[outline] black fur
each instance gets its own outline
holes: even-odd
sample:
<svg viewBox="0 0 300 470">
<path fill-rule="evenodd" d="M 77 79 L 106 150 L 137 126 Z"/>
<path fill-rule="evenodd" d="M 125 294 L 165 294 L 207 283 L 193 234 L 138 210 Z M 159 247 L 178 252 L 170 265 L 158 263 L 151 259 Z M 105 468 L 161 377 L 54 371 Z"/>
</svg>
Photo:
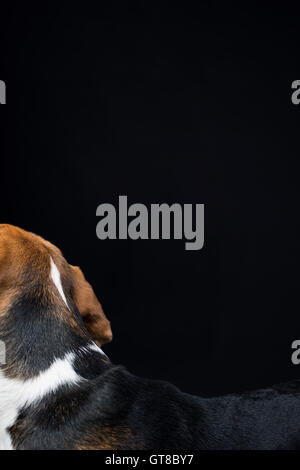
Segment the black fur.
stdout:
<svg viewBox="0 0 300 470">
<path fill-rule="evenodd" d="M 138 378 L 128 372 L 124 368 L 103 362 L 99 353 L 87 353 L 85 358 L 80 358 L 75 366 L 76 370 L 89 379 L 78 387 L 71 389 L 65 387 L 55 394 L 44 399 L 37 405 L 22 410 L 16 423 L 11 430 L 14 446 L 19 449 L 63 449 L 86 448 L 150 449 L 300 449 L 300 382 L 294 382 L 286 387 L 273 387 L 268 389 L 247 393 L 207 399 L 193 396 L 183 393 L 169 383 Z M 111 436 L 121 428 L 130 430 L 119 440 L 113 439 L 109 444 Z M 97 365 L 94 357 L 99 355 Z"/>
<path fill-rule="evenodd" d="M 70 350 L 75 350 L 86 345 L 91 341 L 75 305 L 72 306 L 72 314 L 78 327 L 76 331 L 60 320 L 57 312 L 58 308 L 53 303 L 44 301 L 44 306 L 38 301 L 39 297 L 35 296 L 33 292 L 25 292 L 11 307 L 8 315 L 0 318 L 0 338 L 6 345 L 8 362 L 6 367 L 8 372 L 18 366 L 18 378 L 29 378 L 48 368 L 56 357 L 61 357 Z"/>
<path fill-rule="evenodd" d="M 139 378 L 126 371 L 123 367 L 113 365 L 100 353 L 83 349 L 91 340 L 83 325 L 76 307 L 72 304 L 72 313 L 79 327 L 75 329 L 59 319 L 54 307 L 46 304 L 41 306 L 34 295 L 24 294 L 12 307 L 0 324 L 1 338 L 9 343 L 8 358 L 8 372 L 16 366 L 21 369 L 23 380 L 49 367 L 53 360 L 71 351 L 77 352 L 73 368 L 85 379 L 78 385 L 71 387 L 61 387 L 56 393 L 47 395 L 43 400 L 21 410 L 16 423 L 9 429 L 14 447 L 18 449 L 160 449 L 300 449 L 300 381 L 258 391 L 209 399 L 192 396 L 181 392 L 169 383 Z"/>
</svg>

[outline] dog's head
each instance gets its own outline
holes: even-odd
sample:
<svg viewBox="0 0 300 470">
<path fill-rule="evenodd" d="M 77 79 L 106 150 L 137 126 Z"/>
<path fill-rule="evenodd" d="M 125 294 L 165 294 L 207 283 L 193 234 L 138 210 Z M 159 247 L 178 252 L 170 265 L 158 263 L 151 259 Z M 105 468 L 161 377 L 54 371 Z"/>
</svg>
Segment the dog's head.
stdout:
<svg viewBox="0 0 300 470">
<path fill-rule="evenodd" d="M 34 346 L 35 342 L 39 344 L 41 351 L 51 332 L 53 344 L 57 340 L 57 348 L 62 347 L 62 343 L 67 341 L 67 332 L 69 332 L 68 338 L 78 338 L 78 344 L 85 344 L 90 335 L 100 345 L 110 341 L 112 337 L 110 325 L 92 288 L 85 279 L 80 269 L 69 265 L 58 248 L 49 242 L 38 236 L 13 226 L 5 224 L 0 224 L 0 340 L 6 341 L 11 351 L 14 347 L 15 354 L 21 350 L 23 354 L 29 354 L 31 349 L 37 351 Z M 18 335 L 18 341 L 14 338 Z"/>
</svg>

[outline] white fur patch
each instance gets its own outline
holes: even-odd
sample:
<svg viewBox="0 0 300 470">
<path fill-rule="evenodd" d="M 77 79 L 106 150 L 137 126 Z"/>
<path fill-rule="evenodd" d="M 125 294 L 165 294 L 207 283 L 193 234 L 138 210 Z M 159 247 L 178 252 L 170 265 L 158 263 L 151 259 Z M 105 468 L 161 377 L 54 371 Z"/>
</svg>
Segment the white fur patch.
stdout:
<svg viewBox="0 0 300 470">
<path fill-rule="evenodd" d="M 105 353 L 103 351 L 97 344 L 93 342 L 89 347 L 89 349 L 94 351 L 98 352 L 107 357 Z"/>
<path fill-rule="evenodd" d="M 75 355 L 72 353 L 67 353 L 63 359 L 56 359 L 49 368 L 39 374 L 35 377 L 24 381 L 17 379 L 12 379 L 5 377 L 3 372 L 0 369 L 0 450 L 9 450 L 13 449 L 7 429 L 13 425 L 18 415 L 19 410 L 24 407 L 39 401 L 48 394 L 52 393 L 63 385 L 75 385 L 84 379 L 75 372 L 72 365 Z"/>
<path fill-rule="evenodd" d="M 92 342 L 87 345 L 88 346 L 83 346 L 79 348 L 79 354 L 82 353 L 87 354 L 91 351 L 95 351 L 104 356 L 108 359 L 108 357 L 103 351 L 96 343 Z"/>
<path fill-rule="evenodd" d="M 11 438 L 8 432 L 5 429 L 0 431 L 0 450 L 14 450 L 14 447 L 13 449 Z"/>
<path fill-rule="evenodd" d="M 51 256 L 50 255 L 51 269 L 50 276 L 54 283 L 62 298 L 69 310 L 70 310 L 65 296 L 61 282 L 61 278 L 60 273 Z"/>
</svg>

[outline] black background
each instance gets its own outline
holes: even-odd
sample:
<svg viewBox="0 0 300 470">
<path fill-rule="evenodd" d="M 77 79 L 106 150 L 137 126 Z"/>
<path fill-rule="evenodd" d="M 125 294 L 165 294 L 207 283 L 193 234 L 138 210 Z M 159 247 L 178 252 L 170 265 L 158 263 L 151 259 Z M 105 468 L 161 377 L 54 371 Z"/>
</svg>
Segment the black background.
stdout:
<svg viewBox="0 0 300 470">
<path fill-rule="evenodd" d="M 1 3 L 0 56 L 0 78 L 7 83 L 7 105 L 0 108 L 1 141 L 0 221 L 15 224 L 43 236 L 59 246 L 70 263 L 80 265 L 97 293 L 113 326 L 114 341 L 104 349 L 114 362 L 123 364 L 138 375 L 169 380 L 190 393 L 213 395 L 263 386 L 300 376 L 300 368 L 291 364 L 291 342 L 300 338 L 299 283 L 299 136 L 300 108 L 291 103 L 291 82 L 299 78 L 299 13 L 293 8 L 285 11 L 273 4 L 200 2 L 197 8 L 181 3 L 123 2 L 105 7 L 100 4 L 51 3 L 35 5 L 24 2 Z M 130 203 L 205 203 L 205 247 L 197 252 L 184 250 L 184 241 L 98 240 L 96 236 L 96 207 L 103 202 L 117 204 L 119 195 L 127 195 Z"/>
</svg>

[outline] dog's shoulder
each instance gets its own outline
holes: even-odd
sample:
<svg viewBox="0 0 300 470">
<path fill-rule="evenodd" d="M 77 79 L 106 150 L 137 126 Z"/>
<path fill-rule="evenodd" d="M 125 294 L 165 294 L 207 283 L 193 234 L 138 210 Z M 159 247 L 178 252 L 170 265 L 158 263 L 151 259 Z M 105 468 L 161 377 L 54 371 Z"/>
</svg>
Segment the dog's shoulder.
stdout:
<svg viewBox="0 0 300 470">
<path fill-rule="evenodd" d="M 170 444 L 175 448 L 189 447 L 194 440 L 199 441 L 200 437 L 199 433 L 205 424 L 205 419 L 200 398 L 181 392 L 177 387 L 166 381 L 149 379 L 135 376 L 122 366 L 113 366 L 95 380 L 95 387 L 92 394 L 94 407 L 98 404 L 96 429 L 94 435 L 98 436 L 97 446 L 105 433 L 105 423 L 113 424 L 109 429 L 110 436 L 115 433 L 123 436 L 122 440 L 118 440 L 118 448 L 169 448 Z M 90 436 L 87 442 L 92 442 Z M 86 440 L 84 445 L 88 445 Z"/>
</svg>

